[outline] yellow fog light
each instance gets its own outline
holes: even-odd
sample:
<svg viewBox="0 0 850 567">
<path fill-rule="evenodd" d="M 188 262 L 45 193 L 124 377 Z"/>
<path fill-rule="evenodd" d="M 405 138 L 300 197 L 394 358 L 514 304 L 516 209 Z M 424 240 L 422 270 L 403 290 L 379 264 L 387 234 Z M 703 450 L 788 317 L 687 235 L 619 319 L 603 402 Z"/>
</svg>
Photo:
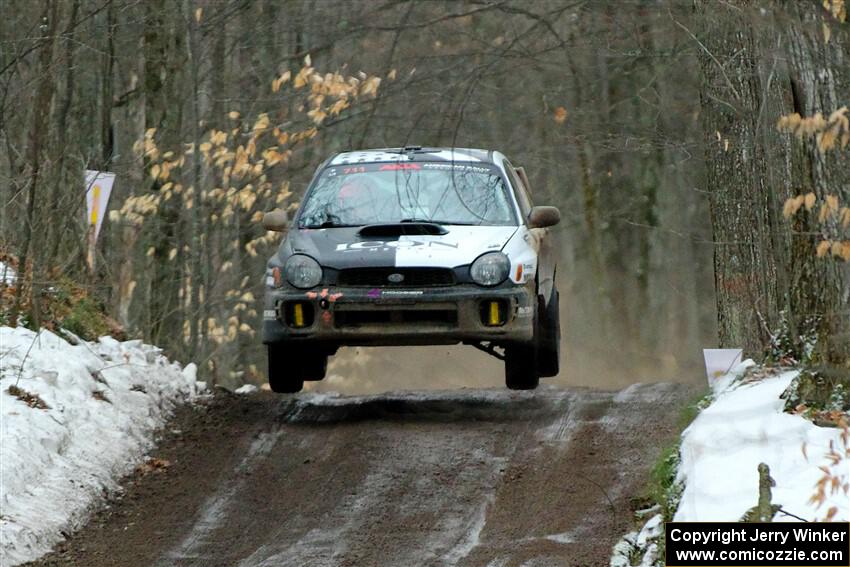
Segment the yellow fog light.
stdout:
<svg viewBox="0 0 850 567">
<path fill-rule="evenodd" d="M 489 324 L 492 326 L 497 326 L 500 322 L 499 306 L 497 302 L 493 301 L 490 302 L 489 315 Z"/>
<path fill-rule="evenodd" d="M 286 323 L 289 327 L 299 329 L 309 327 L 313 324 L 314 316 L 314 308 L 311 302 L 293 301 L 287 303 L 285 307 Z"/>
<path fill-rule="evenodd" d="M 501 300 L 492 300 L 488 301 L 482 302 L 481 307 L 481 320 L 484 325 L 489 326 L 503 326 L 506 322 L 507 307 L 505 301 Z"/>
</svg>

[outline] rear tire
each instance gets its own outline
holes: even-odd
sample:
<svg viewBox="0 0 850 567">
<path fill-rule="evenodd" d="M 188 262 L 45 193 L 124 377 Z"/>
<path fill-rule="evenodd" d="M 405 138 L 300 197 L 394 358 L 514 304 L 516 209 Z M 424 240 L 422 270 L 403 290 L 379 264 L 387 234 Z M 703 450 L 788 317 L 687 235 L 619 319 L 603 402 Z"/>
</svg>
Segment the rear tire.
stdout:
<svg viewBox="0 0 850 567">
<path fill-rule="evenodd" d="M 535 345 L 533 344 L 520 344 L 510 345 L 505 347 L 505 379 L 507 388 L 514 390 L 534 390 L 539 384 L 539 378 L 537 366 L 537 357 Z"/>
<path fill-rule="evenodd" d="M 297 349 L 285 346 L 270 344 L 268 348 L 268 382 L 271 390 L 277 393 L 295 393 L 301 391 L 305 380 L 321 380 L 325 376 L 327 365 L 327 355 L 317 353 L 311 350 Z"/>
<path fill-rule="evenodd" d="M 541 377 L 550 377 L 557 376 L 559 372 L 561 334 L 560 330 L 559 307 L 559 295 L 557 288 L 553 287 L 552 294 L 548 305 L 544 307 L 541 301 L 539 321 L 540 321 L 538 354 L 538 372 Z"/>
</svg>

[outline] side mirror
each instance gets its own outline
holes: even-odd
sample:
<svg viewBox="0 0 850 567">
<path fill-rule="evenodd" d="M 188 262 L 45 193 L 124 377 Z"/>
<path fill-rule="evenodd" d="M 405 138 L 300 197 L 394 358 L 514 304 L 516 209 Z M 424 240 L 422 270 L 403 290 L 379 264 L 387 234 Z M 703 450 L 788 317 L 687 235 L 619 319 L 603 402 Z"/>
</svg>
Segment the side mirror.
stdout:
<svg viewBox="0 0 850 567">
<path fill-rule="evenodd" d="M 535 206 L 532 209 L 528 217 L 528 223 L 530 228 L 543 228 L 557 225 L 560 221 L 561 217 L 559 209 L 553 206 Z"/>
<path fill-rule="evenodd" d="M 286 211 L 278 208 L 270 212 L 265 213 L 262 220 L 262 225 L 266 230 L 278 232 L 283 232 L 287 230 L 289 225 L 289 220 Z"/>
</svg>

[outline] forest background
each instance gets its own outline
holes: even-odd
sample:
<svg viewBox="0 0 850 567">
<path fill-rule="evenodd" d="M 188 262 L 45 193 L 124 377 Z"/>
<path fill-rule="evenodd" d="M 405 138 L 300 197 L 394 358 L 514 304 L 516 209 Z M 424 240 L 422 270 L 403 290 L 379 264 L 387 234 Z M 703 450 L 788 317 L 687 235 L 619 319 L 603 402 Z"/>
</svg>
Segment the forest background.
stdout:
<svg viewBox="0 0 850 567">
<path fill-rule="evenodd" d="M 264 349 L 257 335 L 265 262 L 280 237 L 259 227 L 265 209 L 296 206 L 316 166 L 335 151 L 406 145 L 496 148 L 527 169 L 536 203 L 560 206 L 563 221 L 556 229 L 564 338 L 563 383 L 621 385 L 636 381 L 699 377 L 702 347 L 743 347 L 747 355 L 847 369 L 850 346 L 848 296 L 850 201 L 846 108 L 850 94 L 850 37 L 843 0 L 797 2 L 521 0 L 278 0 L 4 0 L 0 39 L 0 258 L 20 272 L 18 285 L 2 289 L 4 324 L 63 326 L 83 334 L 118 332 L 162 346 L 175 359 L 200 362 L 202 378 L 229 386 L 263 379 Z M 86 265 L 85 169 L 115 172 L 116 181 L 91 272 Z M 404 387 L 435 385 L 424 377 Z M 110 321 L 92 315 L 105 309 Z"/>
</svg>

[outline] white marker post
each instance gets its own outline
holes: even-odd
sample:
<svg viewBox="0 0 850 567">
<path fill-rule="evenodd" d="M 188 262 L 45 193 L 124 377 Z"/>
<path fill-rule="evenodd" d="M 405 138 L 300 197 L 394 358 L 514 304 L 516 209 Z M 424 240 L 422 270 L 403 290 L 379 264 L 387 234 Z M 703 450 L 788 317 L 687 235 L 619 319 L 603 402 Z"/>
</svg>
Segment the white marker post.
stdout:
<svg viewBox="0 0 850 567">
<path fill-rule="evenodd" d="M 94 274 L 95 262 L 96 241 L 100 230 L 108 203 L 115 177 L 115 173 L 86 170 L 85 174 L 88 230 L 87 235 L 88 244 L 87 251 L 87 262 L 90 273 Z"/>
<path fill-rule="evenodd" d="M 704 359 L 709 386 L 712 386 L 714 381 L 718 378 L 730 372 L 734 367 L 742 362 L 743 349 L 704 349 Z"/>
</svg>

